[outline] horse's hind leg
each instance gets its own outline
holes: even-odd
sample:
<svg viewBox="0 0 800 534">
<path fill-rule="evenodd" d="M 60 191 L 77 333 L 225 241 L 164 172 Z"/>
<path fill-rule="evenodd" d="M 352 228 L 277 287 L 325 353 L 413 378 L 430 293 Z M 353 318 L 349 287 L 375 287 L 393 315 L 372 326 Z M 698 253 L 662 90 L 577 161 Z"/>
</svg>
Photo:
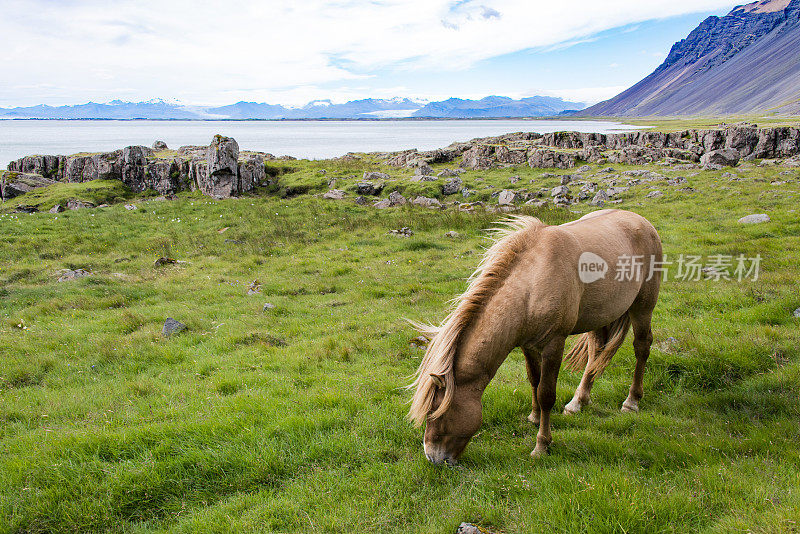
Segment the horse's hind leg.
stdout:
<svg viewBox="0 0 800 534">
<path fill-rule="evenodd" d="M 532 387 L 532 410 L 527 420 L 535 424 L 539 424 L 540 420 L 540 411 L 537 396 L 537 390 L 541 375 L 540 354 L 535 350 L 523 347 L 523 353 L 525 357 L 528 378 Z"/>
<path fill-rule="evenodd" d="M 563 411 L 564 415 L 571 415 L 580 412 L 582 407 L 590 404 L 590 395 L 595 377 L 595 373 L 593 369 L 594 358 L 598 344 L 598 340 L 602 341 L 603 337 L 601 331 L 596 331 L 585 334 L 588 336 L 586 349 L 588 354 L 587 361 L 582 378 L 571 401 L 566 404 Z"/>
<path fill-rule="evenodd" d="M 643 395 L 643 378 L 645 366 L 648 359 L 653 338 L 651 327 L 652 309 L 645 312 L 631 314 L 634 334 L 634 338 L 633 342 L 636 361 L 636 365 L 632 382 L 627 399 L 623 402 L 622 409 L 623 412 L 639 412 L 639 406 L 638 405 Z"/>
</svg>

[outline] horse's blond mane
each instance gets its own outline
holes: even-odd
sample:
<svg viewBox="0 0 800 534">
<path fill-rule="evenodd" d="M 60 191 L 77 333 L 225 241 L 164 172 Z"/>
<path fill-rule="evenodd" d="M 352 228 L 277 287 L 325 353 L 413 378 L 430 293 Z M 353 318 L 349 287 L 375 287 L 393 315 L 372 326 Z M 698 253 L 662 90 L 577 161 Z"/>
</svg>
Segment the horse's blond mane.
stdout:
<svg viewBox="0 0 800 534">
<path fill-rule="evenodd" d="M 502 221 L 501 227 L 493 229 L 493 244 L 485 253 L 477 268 L 470 277 L 468 287 L 464 293 L 451 301 L 453 309 L 438 327 L 412 322 L 413 326 L 432 339 L 418 368 L 414 382 L 407 387 L 415 390 L 408 416 L 417 426 L 423 424 L 432 408 L 436 387 L 431 377 L 432 374 L 442 377 L 445 383 L 444 397 L 439 407 L 429 416 L 434 420 L 447 411 L 452 402 L 455 390 L 454 366 L 460 335 L 506 279 L 517 256 L 524 248 L 531 230 L 540 228 L 543 224 L 537 218 L 526 216 L 513 216 Z"/>
</svg>

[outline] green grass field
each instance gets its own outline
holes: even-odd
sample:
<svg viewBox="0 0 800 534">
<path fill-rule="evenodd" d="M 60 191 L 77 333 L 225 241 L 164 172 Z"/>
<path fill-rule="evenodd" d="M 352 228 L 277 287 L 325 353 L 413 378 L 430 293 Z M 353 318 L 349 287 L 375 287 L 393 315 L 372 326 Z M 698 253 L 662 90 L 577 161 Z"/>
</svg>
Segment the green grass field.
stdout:
<svg viewBox="0 0 800 534">
<path fill-rule="evenodd" d="M 503 215 L 405 207 L 383 210 L 314 196 L 335 176 L 338 188 L 348 190 L 373 162 L 291 162 L 276 186 L 249 197 L 218 202 L 187 192 L 174 201 L 134 200 L 112 184 L 91 189 L 94 202 L 126 198 L 140 209 L 127 211 L 120 202 L 108 208 L 27 215 L 11 211 L 25 196 L 5 205 L 0 220 L 0 532 L 453 532 L 462 520 L 501 532 L 797 532 L 800 528 L 800 321 L 792 313 L 800 304 L 799 170 L 751 165 L 733 171 L 744 179 L 733 183 L 719 171 L 681 171 L 695 192 L 653 183 L 665 196 L 645 199 L 651 186 L 641 184 L 623 194 L 619 206 L 647 216 L 660 231 L 667 254 L 763 256 L 758 281 L 665 281 L 654 319 L 655 346 L 647 368 L 641 414 L 620 414 L 634 365 L 630 339 L 593 390 L 593 404 L 574 417 L 559 415 L 580 378 L 565 369 L 560 376 L 550 456 L 532 461 L 536 429 L 524 419 L 530 411 L 530 392 L 520 351 L 512 353 L 484 395 L 484 424 L 456 468 L 433 467 L 422 456 L 422 432 L 404 420 L 410 394 L 405 388 L 423 353 L 408 342 L 417 335 L 403 319 L 439 321 L 479 260 L 486 230 Z M 491 203 L 491 190 L 554 187 L 559 179 L 521 167 L 465 173 L 465 185 Z M 395 177 L 385 191 L 437 195 L 436 185 L 409 182 L 410 171 L 385 170 Z M 581 204 L 562 210 L 523 210 L 556 225 L 596 209 Z M 165 340 L 160 329 L 167 316 L 188 324 L 188 330 Z M 38 196 L 41 209 L 81 191 L 52 190 Z M 59 269 L 87 268 L 93 276 L 58 284 Z M 772 223 L 739 225 L 740 216 L 768 212 Z M 164 255 L 186 263 L 154 267 L 154 261 Z M 387 234 L 406 225 L 415 232 L 409 239 Z M 260 292 L 246 294 L 255 280 Z"/>
</svg>

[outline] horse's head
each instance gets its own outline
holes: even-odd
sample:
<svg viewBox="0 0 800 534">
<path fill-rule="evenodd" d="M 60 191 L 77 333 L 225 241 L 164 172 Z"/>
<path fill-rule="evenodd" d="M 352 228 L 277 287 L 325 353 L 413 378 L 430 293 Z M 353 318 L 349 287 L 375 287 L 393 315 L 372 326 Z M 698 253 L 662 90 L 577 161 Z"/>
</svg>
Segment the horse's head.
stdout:
<svg viewBox="0 0 800 534">
<path fill-rule="evenodd" d="M 458 392 L 449 392 L 450 401 L 444 411 L 439 410 L 445 398 L 447 385 L 443 377 L 436 375 L 431 375 L 431 379 L 436 388 L 430 412 L 427 417 L 423 444 L 425 454 L 428 460 L 435 464 L 445 463 L 454 464 L 466 447 L 469 441 L 482 425 L 481 390 L 466 387 L 460 388 Z M 449 387 L 456 388 L 455 384 Z"/>
</svg>

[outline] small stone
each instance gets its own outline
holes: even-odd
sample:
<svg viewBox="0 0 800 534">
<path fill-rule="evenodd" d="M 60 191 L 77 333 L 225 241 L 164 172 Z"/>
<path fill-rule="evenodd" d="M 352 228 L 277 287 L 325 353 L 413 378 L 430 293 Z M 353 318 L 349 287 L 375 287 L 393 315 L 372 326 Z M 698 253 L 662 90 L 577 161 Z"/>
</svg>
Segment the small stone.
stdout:
<svg viewBox="0 0 800 534">
<path fill-rule="evenodd" d="M 262 311 L 266 311 L 265 312 L 272 309 L 275 309 L 276 306 L 274 304 L 270 303 L 265 303 L 262 308 Z"/>
<path fill-rule="evenodd" d="M 646 198 L 654 198 L 663 196 L 663 193 L 659 190 L 654 190 L 646 195 Z"/>
<path fill-rule="evenodd" d="M 384 188 L 384 184 L 381 182 L 377 183 L 367 182 L 359 182 L 356 186 L 356 190 L 359 195 L 370 195 L 375 196 L 380 194 Z M 371 173 L 374 174 L 381 174 L 379 173 Z"/>
<path fill-rule="evenodd" d="M 261 289 L 260 291 L 261 284 L 258 280 L 254 280 L 249 286 L 247 290 L 247 294 L 248 296 L 260 293 Z"/>
<path fill-rule="evenodd" d="M 766 214 L 753 214 L 742 217 L 737 221 L 741 224 L 756 224 L 769 222 L 771 221 L 770 217 Z"/>
<path fill-rule="evenodd" d="M 595 195 L 590 203 L 591 205 L 596 206 L 602 206 L 611 199 L 608 194 L 604 189 L 600 189 Z"/>
<path fill-rule="evenodd" d="M 551 197 L 565 197 L 569 196 L 569 190 L 567 186 L 563 185 L 555 186 L 551 191 Z"/>
<path fill-rule="evenodd" d="M 54 205 L 48 212 L 54 214 L 59 213 L 65 211 L 65 208 L 59 204 Z"/>
<path fill-rule="evenodd" d="M 575 172 L 580 173 L 588 172 L 590 170 L 590 166 L 588 165 L 583 165 Z"/>
<path fill-rule="evenodd" d="M 91 276 L 92 273 L 83 269 L 77 269 L 73 270 L 67 270 L 61 274 L 57 281 L 62 282 L 70 281 L 81 278 Z"/>
<path fill-rule="evenodd" d="M 151 147 L 155 150 L 164 150 L 168 149 L 168 145 L 165 142 L 160 140 L 156 140 Z"/>
<path fill-rule="evenodd" d="M 565 175 L 560 177 L 560 184 L 563 185 L 567 185 L 572 182 L 572 178 L 574 178 L 570 175 Z"/>
<path fill-rule="evenodd" d="M 384 209 L 388 208 L 392 206 L 391 201 L 388 199 L 383 199 L 373 204 L 373 207 L 377 209 Z"/>
<path fill-rule="evenodd" d="M 800 308 L 796 308 L 798 309 L 794 310 L 793 315 L 796 318 L 800 318 Z"/>
<path fill-rule="evenodd" d="M 501 206 L 505 206 L 512 205 L 516 197 L 516 192 L 509 190 L 503 190 L 498 196 L 498 204 Z"/>
<path fill-rule="evenodd" d="M 323 198 L 325 199 L 340 200 L 344 198 L 347 194 L 342 190 L 336 189 L 332 189 L 323 194 Z"/>
<path fill-rule="evenodd" d="M 414 235 L 414 232 L 408 227 L 402 227 L 401 229 L 397 230 L 391 230 L 388 232 L 390 235 L 394 235 L 402 237 L 410 237 Z"/>
<path fill-rule="evenodd" d="M 492 534 L 491 531 L 485 529 L 477 526 L 470 523 L 462 522 L 457 529 L 456 534 Z"/>
<path fill-rule="evenodd" d="M 434 198 L 424 197 L 419 196 L 415 198 L 410 202 L 414 205 L 425 207 L 433 209 L 438 209 L 443 207 L 440 201 Z"/>
<path fill-rule="evenodd" d="M 460 235 L 458 232 L 454 231 L 449 231 L 443 235 L 446 237 L 454 239 L 456 239 L 460 237 Z"/>
<path fill-rule="evenodd" d="M 433 174 L 433 170 L 428 164 L 422 163 L 415 170 L 415 175 L 420 176 L 430 176 Z"/>
<path fill-rule="evenodd" d="M 520 178 L 519 176 L 512 176 L 509 178 L 509 182 L 512 184 L 519 182 Z"/>
<path fill-rule="evenodd" d="M 381 180 L 388 180 L 390 177 L 387 173 L 375 172 L 366 171 L 363 175 L 362 179 L 366 181 Z"/>
<path fill-rule="evenodd" d="M 126 204 L 124 207 L 126 210 L 131 211 L 138 209 L 136 205 L 130 204 Z"/>
<path fill-rule="evenodd" d="M 166 319 L 162 329 L 162 335 L 165 337 L 169 337 L 172 335 L 180 332 L 187 329 L 186 325 L 170 317 Z"/>
<path fill-rule="evenodd" d="M 75 199 L 71 199 L 67 201 L 67 209 L 71 210 L 86 209 L 96 207 L 92 203 L 79 200 Z"/>
<path fill-rule="evenodd" d="M 398 206 L 406 204 L 407 200 L 398 191 L 394 191 L 390 193 L 388 198 L 392 206 Z"/>
<path fill-rule="evenodd" d="M 172 258 L 165 257 L 161 257 L 154 261 L 154 267 L 160 267 L 166 265 L 176 264 L 179 262 L 178 261 Z"/>
<path fill-rule="evenodd" d="M 442 193 L 445 195 L 451 195 L 460 192 L 463 187 L 463 183 L 460 177 L 454 177 L 447 181 L 442 187 Z"/>
<path fill-rule="evenodd" d="M 359 205 L 364 205 L 368 204 L 368 200 L 363 196 L 359 196 L 355 199 L 355 203 Z"/>
</svg>

